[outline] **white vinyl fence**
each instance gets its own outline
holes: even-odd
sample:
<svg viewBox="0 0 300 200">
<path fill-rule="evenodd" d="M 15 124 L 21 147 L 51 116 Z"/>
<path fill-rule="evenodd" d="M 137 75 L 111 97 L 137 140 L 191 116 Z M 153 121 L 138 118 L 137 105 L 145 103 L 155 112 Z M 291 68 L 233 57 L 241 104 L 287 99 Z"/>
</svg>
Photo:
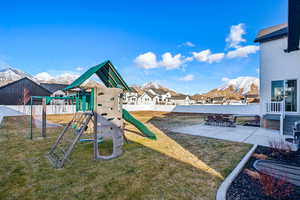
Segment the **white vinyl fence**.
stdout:
<svg viewBox="0 0 300 200">
<path fill-rule="evenodd" d="M 76 112 L 76 106 L 74 105 L 47 105 L 46 108 L 46 113 L 49 114 L 71 114 Z M 6 108 L 12 109 L 25 115 L 30 115 L 31 113 L 31 106 L 25 105 L 27 106 L 19 105 L 5 105 Z M 42 113 L 42 105 L 33 105 L 32 108 L 33 114 L 36 115 L 41 115 Z M 0 111 L 1 113 L 1 109 Z"/>
<path fill-rule="evenodd" d="M 260 111 L 259 104 L 251 104 L 247 105 L 177 105 L 179 106 L 173 105 L 125 105 L 122 107 L 129 111 L 156 111 L 173 112 L 196 113 L 203 113 L 226 114 L 249 115 L 259 115 Z M 76 105 L 47 105 L 47 114 L 71 114 L 76 112 Z M 25 115 L 30 115 L 31 109 L 30 111 L 30 106 L 15 105 L 11 106 L 1 106 L 24 114 Z M 38 115 L 42 115 L 42 105 L 33 105 L 33 114 Z M 1 108 L 0 113 L 1 115 Z"/>
<path fill-rule="evenodd" d="M 173 112 L 194 113 L 204 113 L 221 114 L 225 114 L 246 115 L 259 115 L 260 113 L 260 108 L 259 104 L 250 104 L 246 105 L 176 105 L 126 105 L 122 106 L 129 111 L 156 111 Z"/>
</svg>

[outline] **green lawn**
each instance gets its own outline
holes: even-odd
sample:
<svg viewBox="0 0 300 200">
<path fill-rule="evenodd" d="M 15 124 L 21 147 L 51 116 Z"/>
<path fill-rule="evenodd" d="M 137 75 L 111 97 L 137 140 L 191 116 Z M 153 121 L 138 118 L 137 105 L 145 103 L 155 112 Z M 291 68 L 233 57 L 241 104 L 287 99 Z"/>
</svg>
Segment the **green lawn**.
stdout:
<svg viewBox="0 0 300 200">
<path fill-rule="evenodd" d="M 28 140 L 25 136 L 28 130 L 23 127 L 22 120 L 15 118 L 6 118 L 0 132 L 0 199 L 214 199 L 218 187 L 222 181 L 218 178 L 214 177 L 187 164 L 182 163 L 138 144 L 130 142 L 124 146 L 125 153 L 117 159 L 106 161 L 92 161 L 92 144 L 78 144 L 72 155 L 71 162 L 67 163 L 64 169 L 53 169 L 45 156 L 54 140 L 58 130 L 52 128 L 47 131 L 51 138 L 45 139 Z M 161 113 L 145 112 L 136 114 L 136 117 L 143 116 L 143 118 L 148 117 L 147 121 L 160 128 L 160 124 L 164 124 L 162 130 L 184 147 L 224 176 L 228 175 L 243 156 L 250 149 L 250 145 L 229 142 L 168 132 L 164 122 L 172 123 L 179 119 L 181 125 L 185 119 L 187 124 L 193 123 L 197 117 L 179 115 L 165 115 Z"/>
</svg>

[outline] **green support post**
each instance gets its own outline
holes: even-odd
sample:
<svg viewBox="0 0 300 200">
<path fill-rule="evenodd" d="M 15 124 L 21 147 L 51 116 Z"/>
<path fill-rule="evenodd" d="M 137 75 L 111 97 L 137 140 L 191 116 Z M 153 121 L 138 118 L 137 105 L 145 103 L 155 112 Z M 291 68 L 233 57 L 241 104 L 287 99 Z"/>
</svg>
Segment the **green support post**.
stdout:
<svg viewBox="0 0 300 200">
<path fill-rule="evenodd" d="M 79 98 L 77 94 L 76 99 L 76 112 L 80 111 L 79 110 Z"/>
<path fill-rule="evenodd" d="M 82 111 L 85 112 L 86 110 L 86 95 L 83 95 L 82 98 Z"/>
</svg>

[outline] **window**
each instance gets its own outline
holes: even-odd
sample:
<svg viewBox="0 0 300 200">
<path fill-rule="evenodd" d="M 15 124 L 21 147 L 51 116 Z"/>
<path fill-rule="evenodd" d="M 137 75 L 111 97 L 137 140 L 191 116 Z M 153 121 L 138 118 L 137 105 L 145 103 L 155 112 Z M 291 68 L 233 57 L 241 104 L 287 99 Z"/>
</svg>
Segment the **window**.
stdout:
<svg viewBox="0 0 300 200">
<path fill-rule="evenodd" d="M 284 81 L 282 80 L 278 81 L 272 81 L 272 89 L 271 93 L 272 92 L 271 96 L 273 97 L 271 97 L 272 99 L 270 100 L 275 101 L 282 101 L 284 97 Z"/>
<path fill-rule="evenodd" d="M 281 101 L 285 100 L 285 108 L 287 112 L 296 112 L 297 110 L 297 80 L 280 80 L 276 81 L 272 81 L 271 98 L 272 101 L 275 102 Z"/>
<path fill-rule="evenodd" d="M 297 80 L 289 80 L 285 81 L 285 101 L 286 111 L 291 112 L 296 112 L 297 110 Z"/>
</svg>

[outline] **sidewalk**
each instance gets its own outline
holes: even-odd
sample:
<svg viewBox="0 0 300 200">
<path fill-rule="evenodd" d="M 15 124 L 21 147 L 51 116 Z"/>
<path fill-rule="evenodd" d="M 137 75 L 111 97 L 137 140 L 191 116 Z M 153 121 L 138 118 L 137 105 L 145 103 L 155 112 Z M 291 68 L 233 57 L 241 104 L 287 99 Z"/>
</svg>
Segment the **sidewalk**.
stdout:
<svg viewBox="0 0 300 200">
<path fill-rule="evenodd" d="M 278 141 L 282 139 L 279 131 L 275 130 L 268 129 L 256 127 L 238 126 L 235 128 L 226 127 L 210 126 L 201 124 L 195 125 L 185 127 L 175 128 L 170 131 L 186 134 L 202 136 L 218 139 L 251 144 L 255 144 L 265 146 L 269 146 L 270 141 L 274 141 L 274 140 Z"/>
</svg>

